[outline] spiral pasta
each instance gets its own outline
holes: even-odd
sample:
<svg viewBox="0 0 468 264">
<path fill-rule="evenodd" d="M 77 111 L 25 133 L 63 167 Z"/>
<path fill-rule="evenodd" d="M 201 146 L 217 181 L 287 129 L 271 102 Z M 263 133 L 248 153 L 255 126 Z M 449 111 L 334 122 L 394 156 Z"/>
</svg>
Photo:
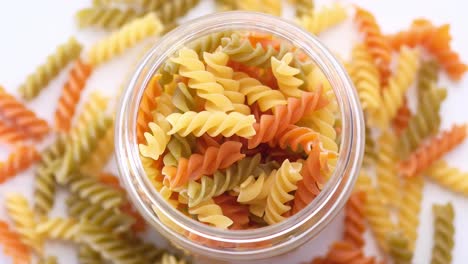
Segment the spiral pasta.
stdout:
<svg viewBox="0 0 468 264">
<path fill-rule="evenodd" d="M 365 168 L 373 167 L 375 165 L 378 158 L 377 151 L 376 145 L 377 147 L 377 145 L 373 137 L 372 132 L 369 126 L 366 126 L 365 130 L 365 134 L 366 138 L 365 139 L 365 147 L 364 151 L 363 164 L 362 166 Z"/>
<path fill-rule="evenodd" d="M 208 224 L 212 225 L 216 227 L 226 229 L 233 224 L 233 221 L 229 218 L 223 215 L 222 208 L 211 199 L 208 200 L 204 201 L 195 206 L 189 208 L 188 210 L 191 215 L 195 215 L 199 221 Z"/>
<path fill-rule="evenodd" d="M 38 263 L 39 264 L 58 264 L 58 261 L 56 257 L 54 256 L 46 256 L 48 257 L 41 258 Z"/>
<path fill-rule="evenodd" d="M 278 83 L 279 89 L 285 96 L 290 97 L 301 97 L 302 91 L 298 89 L 304 82 L 296 77 L 295 76 L 301 71 L 293 67 L 289 66 L 293 59 L 293 53 L 287 53 L 279 60 L 274 57 L 271 58 L 271 65 L 272 71 Z"/>
<path fill-rule="evenodd" d="M 403 130 L 400 136 L 400 154 L 405 158 L 421 144 L 425 138 L 434 134 L 438 131 L 441 122 L 439 113 L 442 101 L 447 97 L 447 90 L 433 87 L 428 90 L 421 93 L 417 112 L 409 119 L 407 128 Z"/>
<path fill-rule="evenodd" d="M 366 228 L 365 215 L 364 217 L 366 193 L 362 192 L 356 192 L 351 195 L 345 207 L 344 237 L 344 241 L 347 241 L 358 248 L 362 248 L 364 244 L 364 239 L 363 235 Z"/>
<path fill-rule="evenodd" d="M 329 6 L 325 6 L 317 10 L 310 11 L 306 13 L 302 16 L 298 18 L 298 23 L 308 31 L 313 34 L 319 34 L 324 31 L 343 22 L 347 17 L 347 13 L 345 8 L 341 4 L 335 3 Z M 304 0 L 301 2 L 305 2 Z"/>
<path fill-rule="evenodd" d="M 157 160 L 164 151 L 171 137 L 168 133 L 171 128 L 170 123 L 160 114 L 155 114 L 155 122 L 150 122 L 149 126 L 151 133 L 146 132 L 144 135 L 147 143 L 145 144 L 140 144 L 139 147 L 140 152 L 144 157 L 148 157 Z"/>
<path fill-rule="evenodd" d="M 92 71 L 92 67 L 78 59 L 74 64 L 72 68 L 69 72 L 69 76 L 67 81 L 64 85 L 61 96 L 60 96 L 55 114 L 55 119 L 56 127 L 61 131 L 65 132 L 69 131 L 72 119 L 75 112 L 76 107 L 80 99 L 82 90 L 85 88 L 86 82 L 90 75 Z"/>
<path fill-rule="evenodd" d="M 382 105 L 382 100 L 380 94 L 381 87 L 380 84 L 380 75 L 371 55 L 367 49 L 363 44 L 358 44 L 353 48 L 352 55 L 352 62 L 349 71 L 352 80 L 356 87 L 363 110 L 367 112 L 368 116 L 368 121 L 373 124 L 377 123 L 376 117 L 376 113 Z"/>
<path fill-rule="evenodd" d="M 285 149 L 289 146 L 295 153 L 301 149 L 307 154 L 310 154 L 313 148 L 319 147 L 318 135 L 319 134 L 312 129 L 305 127 L 299 127 L 295 125 L 288 125 L 284 131 L 278 136 L 278 143 L 281 149 Z"/>
<path fill-rule="evenodd" d="M 117 31 L 106 38 L 98 42 L 90 48 L 87 54 L 90 64 L 95 67 L 121 54 L 127 49 L 132 47 L 145 38 L 150 36 L 159 34 L 164 29 L 156 14 L 151 13 L 141 18 L 137 19 L 127 24 Z"/>
<path fill-rule="evenodd" d="M 160 19 L 163 24 L 170 24 L 175 21 L 179 17 L 185 15 L 189 10 L 199 3 L 199 0 L 174 0 L 170 1 L 165 1 L 155 12 L 156 16 Z"/>
<path fill-rule="evenodd" d="M 284 204 L 294 199 L 293 195 L 288 193 L 297 189 L 297 182 L 303 178 L 299 171 L 302 169 L 302 164 L 298 163 L 291 163 L 286 159 L 276 173 L 274 182 L 271 191 L 268 196 L 265 210 L 265 214 L 264 219 L 268 224 L 272 224 L 277 223 L 283 220 L 284 218 L 282 215 L 291 209 L 291 207 Z"/>
<path fill-rule="evenodd" d="M 377 171 L 377 186 L 381 195 L 384 204 L 398 207 L 401 201 L 400 186 L 401 184 L 398 177 L 398 173 L 397 168 L 395 165 L 398 161 L 397 144 L 397 137 L 392 133 L 387 131 L 382 134 L 378 140 L 379 152 L 376 171 Z"/>
<path fill-rule="evenodd" d="M 190 111 L 194 111 L 196 108 L 197 103 L 195 99 L 195 95 L 194 91 L 188 88 L 186 84 L 182 83 L 178 83 L 176 89 L 175 87 L 174 93 L 172 96 L 172 102 L 174 105 L 181 113 Z"/>
<path fill-rule="evenodd" d="M 214 198 L 213 199 L 216 204 L 221 207 L 223 215 L 227 217 L 233 221 L 233 224 L 229 228 L 234 230 L 239 229 L 245 229 L 248 225 L 250 221 L 249 214 L 249 206 L 241 204 L 236 201 L 236 197 L 227 194 L 223 194 Z"/>
<path fill-rule="evenodd" d="M 135 221 L 132 217 L 117 210 L 110 208 L 108 209 L 104 208 L 99 204 L 93 204 L 86 200 L 77 196 L 78 195 L 73 195 L 68 198 L 66 202 L 68 207 L 68 212 L 71 217 L 78 219 L 81 221 L 85 221 L 97 226 L 108 229 L 116 233 L 120 233 L 128 231 L 134 223 Z"/>
<path fill-rule="evenodd" d="M 309 15 L 313 13 L 315 5 L 313 0 L 294 0 L 293 3 L 294 4 L 296 17 L 300 18 L 305 15 Z"/>
<path fill-rule="evenodd" d="M 194 50 L 184 48 L 180 50 L 177 58 L 172 58 L 173 62 L 180 65 L 179 72 L 181 76 L 189 78 L 188 86 L 191 88 L 196 90 L 198 96 L 206 100 L 206 104 L 205 108 L 208 110 L 217 110 L 226 112 L 234 109 L 231 102 L 223 93 L 223 86 L 216 82 L 216 77 L 210 72 L 206 71 L 205 66 Z"/>
<path fill-rule="evenodd" d="M 10 179 L 19 173 L 25 170 L 33 164 L 40 159 L 39 154 L 35 148 L 31 146 L 20 146 L 15 149 L 13 153 L 10 154 L 5 162 L 0 162 L 0 184 Z"/>
<path fill-rule="evenodd" d="M 375 257 L 366 257 L 364 254 L 362 249 L 356 247 L 352 244 L 348 242 L 344 241 L 339 241 L 332 244 L 326 257 L 326 260 L 332 263 L 341 264 L 375 264 L 376 262 Z"/>
<path fill-rule="evenodd" d="M 435 162 L 428 168 L 426 172 L 427 176 L 433 180 L 437 183 L 451 190 L 462 194 L 468 196 L 468 173 L 454 167 L 449 166 L 446 161 L 440 160 Z"/>
<path fill-rule="evenodd" d="M 419 77 L 418 82 L 418 95 L 421 95 L 422 92 L 429 90 L 432 88 L 433 83 L 437 83 L 438 79 L 439 65 L 436 60 L 428 60 L 421 63 L 421 66 L 419 70 L 418 77 Z"/>
<path fill-rule="evenodd" d="M 79 223 L 75 219 L 57 218 L 50 218 L 38 223 L 36 227 L 36 231 L 38 235 L 49 239 L 61 240 L 72 241 L 78 241 L 79 233 Z"/>
<path fill-rule="evenodd" d="M 27 108 L 24 104 L 20 102 L 14 97 L 6 92 L 2 86 L 0 86 L 0 116 L 4 118 L 7 121 L 11 123 L 13 127 L 24 131 L 30 138 L 38 140 L 43 138 L 49 131 L 49 127 L 46 121 L 40 118 L 33 112 Z"/>
<path fill-rule="evenodd" d="M 177 257 L 173 255 L 166 253 L 165 252 L 162 256 L 160 261 L 156 262 L 156 264 L 184 264 L 188 263 L 184 260 L 182 259 L 177 259 Z"/>
<path fill-rule="evenodd" d="M 80 175 L 73 175 L 68 182 L 68 186 L 71 192 L 77 195 L 82 199 L 87 199 L 90 203 L 94 204 L 98 204 L 106 209 L 119 207 L 124 201 L 123 195 L 120 191 L 99 182 L 99 180 L 93 177 L 88 177 Z"/>
<path fill-rule="evenodd" d="M 24 196 L 20 194 L 10 194 L 6 197 L 5 201 L 8 214 L 12 219 L 15 225 L 15 230 L 19 233 L 21 241 L 40 255 L 42 254 L 43 250 L 43 242 L 41 237 L 37 234 L 36 229 L 37 224 L 35 219 L 34 214 L 30 207 L 28 202 Z"/>
<path fill-rule="evenodd" d="M 21 143 L 26 140 L 27 140 L 27 134 L 20 130 L 1 120 L 0 121 L 0 143 L 12 144 L 16 144 Z"/>
<path fill-rule="evenodd" d="M 260 119 L 253 126 L 256 132 L 248 142 L 248 148 L 251 149 L 258 146 L 261 143 L 269 142 L 276 136 L 285 130 L 289 124 L 294 124 L 300 120 L 305 114 L 315 111 L 325 106 L 328 102 L 324 97 L 320 88 L 315 92 L 304 92 L 302 98 L 288 98 L 288 102 L 287 105 L 275 106 L 273 115 L 266 114 L 262 115 Z"/>
<path fill-rule="evenodd" d="M 41 153 L 41 159 L 35 172 L 34 193 L 34 208 L 35 212 L 42 216 L 47 214 L 51 210 L 54 203 L 54 199 L 56 190 L 55 176 L 55 172 L 59 165 L 59 157 L 65 152 L 65 138 L 63 135 L 59 135 L 57 139 Z"/>
<path fill-rule="evenodd" d="M 86 245 L 81 245 L 79 246 L 78 253 L 78 259 L 79 263 L 84 264 L 100 264 L 104 261 L 103 260 L 98 252 L 94 251 L 93 249 Z"/>
<path fill-rule="evenodd" d="M 228 55 L 229 55 L 230 59 L 234 61 L 243 63 L 247 65 L 252 66 L 265 67 L 270 66 L 270 58 L 273 57 L 278 58 L 282 58 L 289 49 L 285 45 L 281 45 L 279 50 L 277 50 L 271 45 L 264 47 L 258 42 L 254 47 L 248 39 L 243 39 L 237 34 L 233 34 L 229 37 L 221 39 L 222 51 Z"/>
<path fill-rule="evenodd" d="M 161 87 L 159 84 L 159 80 L 162 76 L 159 74 L 157 74 L 152 77 L 143 94 L 137 116 L 137 128 L 136 126 L 137 134 L 137 139 L 139 143 L 144 142 L 144 133 L 148 131 L 148 125 L 153 119 L 153 111 L 157 108 L 157 104 L 155 98 L 161 95 Z"/>
<path fill-rule="evenodd" d="M 418 60 L 419 54 L 417 50 L 413 50 L 403 47 L 400 52 L 397 68 L 395 72 L 388 80 L 388 84 L 382 93 L 383 104 L 379 113 L 383 122 L 381 125 L 383 129 L 387 127 L 390 121 L 396 114 L 398 109 L 403 103 L 404 94 L 408 89 L 415 79 L 418 68 Z"/>
<path fill-rule="evenodd" d="M 244 137 L 252 137 L 255 133 L 254 127 L 255 119 L 253 115 L 245 115 L 235 112 L 230 113 L 202 111 L 203 112 L 194 112 L 190 111 L 182 114 L 176 113 L 171 114 L 167 117 L 167 121 L 171 124 L 172 129 L 167 133 L 171 135 L 177 133 L 182 136 L 186 136 L 191 133 L 198 137 L 206 133 L 211 136 L 224 135 L 222 136 L 229 137 L 233 135 L 238 135 Z"/>
<path fill-rule="evenodd" d="M 409 248 L 409 246 L 408 239 L 402 234 L 398 232 L 392 232 L 388 234 L 387 238 L 387 242 L 389 246 L 389 253 L 392 257 L 394 261 L 395 264 L 408 264 L 412 263 L 413 253 Z"/>
<path fill-rule="evenodd" d="M 448 203 L 444 205 L 435 204 L 433 205 L 434 223 L 434 243 L 433 247 L 432 252 L 431 264 L 452 263 L 452 251 L 454 247 L 454 237 L 455 231 L 454 220 L 455 214 L 453 206 L 451 203 Z"/>
<path fill-rule="evenodd" d="M 117 29 L 138 17 L 138 14 L 134 10 L 130 9 L 124 10 L 117 8 L 104 8 L 100 6 L 94 6 L 89 8 L 85 8 L 78 11 L 75 16 L 79 28 L 82 28 L 94 26 L 106 29 Z"/>
<path fill-rule="evenodd" d="M 218 147 L 211 147 L 203 154 L 192 154 L 188 159 L 182 158 L 179 161 L 178 167 L 164 167 L 162 172 L 169 180 L 171 184 L 171 187 L 176 187 L 186 185 L 190 179 L 196 180 L 199 179 L 204 175 L 211 175 L 218 169 L 223 169 L 229 167 L 237 161 L 243 159 L 246 155 L 240 153 L 241 143 L 233 141 L 227 141 Z"/>
<path fill-rule="evenodd" d="M 192 153 L 193 143 L 195 138 L 191 136 L 185 137 L 179 136 L 178 134 L 174 134 L 171 138 L 167 145 L 167 152 L 164 156 L 163 161 L 165 166 L 175 166 L 178 164 L 178 160 L 182 158 L 188 158 Z"/>
<path fill-rule="evenodd" d="M 257 103 L 260 109 L 260 110 L 264 112 L 277 106 L 288 104 L 283 94 L 277 90 L 272 89 L 269 87 L 263 84 L 255 78 L 251 78 L 245 75 L 237 73 L 236 75 L 239 79 L 240 86 L 239 91 L 245 95 L 247 99 L 247 103 L 250 105 Z"/>
<path fill-rule="evenodd" d="M 361 8 L 357 8 L 356 10 L 354 19 L 358 25 L 359 30 L 364 34 L 364 42 L 369 52 L 374 59 L 375 64 L 379 70 L 380 75 L 382 84 L 386 84 L 391 72 L 390 70 L 391 56 L 391 47 L 385 37 L 382 33 L 380 27 L 377 22 L 374 16 L 368 11 Z"/>
<path fill-rule="evenodd" d="M 454 125 L 450 130 L 441 132 L 438 136 L 432 138 L 425 144 L 416 149 L 407 159 L 400 162 L 400 170 L 401 174 L 407 177 L 417 176 L 420 173 L 427 169 L 431 164 L 439 159 L 444 154 L 450 151 L 462 142 L 466 138 L 467 130 L 467 125 Z"/>
<path fill-rule="evenodd" d="M 36 97 L 48 84 L 51 80 L 55 78 L 66 65 L 75 59 L 80 55 L 82 48 L 81 44 L 73 37 L 71 37 L 64 43 L 59 45 L 54 52 L 47 57 L 45 63 L 36 68 L 35 72 L 28 75 L 25 81 L 18 89 L 22 97 L 26 100 L 30 100 Z"/>
<path fill-rule="evenodd" d="M 84 164 L 81 166 L 80 171 L 91 175 L 96 174 L 96 172 L 100 172 L 106 165 L 109 161 L 111 157 L 114 153 L 114 125 L 108 128 L 104 135 L 98 142 L 96 148 Z"/>
<path fill-rule="evenodd" d="M 4 254 L 12 257 L 14 263 L 30 263 L 31 259 L 31 253 L 29 249 L 21 240 L 20 236 L 15 232 L 11 230 L 7 223 L 0 219 L 0 245 L 2 245 Z"/>
<path fill-rule="evenodd" d="M 409 248 L 412 252 L 414 249 L 415 243 L 418 235 L 417 230 L 419 223 L 419 214 L 421 207 L 422 193 L 424 182 L 422 177 L 414 177 L 406 179 L 403 185 L 402 192 L 403 193 L 402 200 L 405 202 L 400 203 L 399 209 L 398 220 L 399 220 L 398 224 L 403 233 L 408 240 Z"/>
<path fill-rule="evenodd" d="M 408 126 L 410 119 L 412 115 L 411 110 L 409 109 L 407 97 L 405 97 L 402 104 L 398 110 L 397 111 L 396 115 L 392 121 L 394 130 L 397 135 L 400 135 Z"/>
</svg>

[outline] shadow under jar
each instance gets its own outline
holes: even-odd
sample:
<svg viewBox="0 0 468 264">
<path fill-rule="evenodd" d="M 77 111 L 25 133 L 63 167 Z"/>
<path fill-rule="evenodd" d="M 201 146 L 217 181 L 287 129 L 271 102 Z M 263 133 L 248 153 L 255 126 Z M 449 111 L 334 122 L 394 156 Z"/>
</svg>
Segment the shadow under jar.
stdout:
<svg viewBox="0 0 468 264">
<path fill-rule="evenodd" d="M 134 205 L 152 226 L 174 244 L 197 258 L 213 263 L 251 261 L 263 260 L 271 263 L 276 257 L 293 251 L 319 234 L 341 210 L 351 192 L 359 171 L 363 154 L 364 134 L 363 116 L 356 92 L 344 68 L 326 48 L 322 45 L 318 39 L 296 26 L 282 19 L 264 14 L 248 12 L 227 12 L 206 16 L 186 23 L 166 35 L 150 50 L 133 75 L 122 97 L 118 110 L 116 121 L 116 149 L 119 172 Z M 174 208 L 163 199 L 147 176 L 141 162 L 136 133 L 138 111 L 143 94 L 151 79 L 168 59 L 176 55 L 181 48 L 204 36 L 219 32 L 237 32 L 251 32 L 262 35 L 271 35 L 293 47 L 296 55 L 298 50 L 316 65 L 331 85 L 338 107 L 338 114 L 337 118 L 340 122 L 339 150 L 334 171 L 330 174 L 319 195 L 307 206 L 295 214 L 276 224 L 249 230 L 233 230 L 216 228 L 196 221 Z"/>
</svg>

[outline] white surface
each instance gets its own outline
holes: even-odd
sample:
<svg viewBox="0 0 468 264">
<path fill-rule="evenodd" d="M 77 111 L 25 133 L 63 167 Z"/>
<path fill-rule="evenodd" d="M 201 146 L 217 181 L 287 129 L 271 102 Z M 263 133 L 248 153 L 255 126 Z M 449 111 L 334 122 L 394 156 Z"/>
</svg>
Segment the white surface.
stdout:
<svg viewBox="0 0 468 264">
<path fill-rule="evenodd" d="M 41 1 L 1 1 L 0 6 L 0 30 L 2 37 L 0 44 L 0 83 L 9 91 L 15 94 L 17 88 L 25 78 L 36 66 L 44 61 L 45 56 L 51 52 L 57 44 L 65 41 L 69 36 L 74 35 L 87 47 L 107 33 L 100 31 L 77 31 L 73 17 L 76 11 L 91 4 L 91 1 L 73 1 L 43 0 Z M 407 27 L 415 17 L 427 17 L 437 24 L 444 23 L 451 23 L 451 32 L 453 36 L 453 47 L 460 52 L 463 61 L 468 61 L 468 37 L 466 29 L 468 2 L 457 0 L 431 0 L 395 1 L 355 0 L 353 1 L 340 1 L 347 4 L 358 4 L 372 11 L 377 17 L 385 32 L 393 32 Z M 456 233 L 453 263 L 466 263 L 468 252 L 463 245 L 468 237 L 468 199 L 445 190 L 427 181 L 424 194 L 419 233 L 414 263 L 429 263 L 432 245 L 432 216 L 431 207 L 433 203 L 453 202 L 456 210 Z M 94 89 L 99 89 L 110 95 L 117 91 L 126 73 L 126 69 L 139 51 L 134 50 L 103 66 L 94 73 L 88 83 L 85 94 Z M 458 84 L 449 83 L 444 76 L 443 82 L 448 88 L 449 95 L 442 107 L 443 122 L 442 127 L 447 128 L 453 123 L 467 122 L 468 77 Z M 342 217 L 338 217 L 320 236 L 314 243 L 301 249 L 301 254 L 294 257 L 288 256 L 288 263 L 294 263 L 311 259 L 312 254 L 324 254 L 330 242 L 340 237 Z M 41 96 L 28 105 L 53 125 L 53 113 L 60 90 L 67 76 L 64 71 Z M 352 31 L 352 23 L 347 23 L 334 30 L 323 35 L 324 40 L 332 50 L 347 59 L 353 42 L 359 39 Z M 30 170 L 3 185 L 0 185 L 0 219 L 8 219 L 3 204 L 5 194 L 9 192 L 20 192 L 31 198 L 33 190 L 33 176 Z M 47 254 L 59 256 L 60 262 L 69 264 L 76 263 L 75 253 L 70 245 L 65 246 L 47 242 Z M 466 156 L 468 152 L 467 142 L 447 156 L 447 160 L 452 164 L 468 171 Z M 202 4 L 190 13 L 191 17 L 202 15 L 212 11 L 212 1 L 202 0 Z M 0 146 L 0 160 L 5 159 L 10 149 Z M 63 206 L 59 203 L 53 211 L 54 216 L 63 214 Z M 375 254 L 376 250 L 372 243 L 368 243 L 366 250 L 369 254 Z M 0 263 L 11 263 L 9 259 L 0 253 Z M 291 10 L 284 12 L 291 14 Z"/>
</svg>

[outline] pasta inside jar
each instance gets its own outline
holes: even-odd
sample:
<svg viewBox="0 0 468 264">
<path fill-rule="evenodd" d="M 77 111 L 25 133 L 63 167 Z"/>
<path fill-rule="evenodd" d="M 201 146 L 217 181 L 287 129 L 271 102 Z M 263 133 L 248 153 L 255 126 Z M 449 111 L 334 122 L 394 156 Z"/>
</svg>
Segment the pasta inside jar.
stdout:
<svg viewBox="0 0 468 264">
<path fill-rule="evenodd" d="M 117 144 L 119 167 L 132 196 L 143 212 L 162 232 L 178 238 L 172 241 L 186 249 L 194 246 L 212 250 L 223 250 L 227 255 L 271 248 L 288 240 L 292 225 L 297 225 L 295 232 L 309 229 L 304 223 L 323 225 L 343 203 L 342 199 L 349 195 L 362 154 L 362 118 L 355 92 L 344 69 L 318 41 L 300 29 L 280 19 L 261 14 L 244 12 L 232 12 L 212 15 L 195 21 L 190 26 L 183 26 L 170 33 L 155 46 L 140 66 L 123 97 L 120 111 Z"/>
</svg>

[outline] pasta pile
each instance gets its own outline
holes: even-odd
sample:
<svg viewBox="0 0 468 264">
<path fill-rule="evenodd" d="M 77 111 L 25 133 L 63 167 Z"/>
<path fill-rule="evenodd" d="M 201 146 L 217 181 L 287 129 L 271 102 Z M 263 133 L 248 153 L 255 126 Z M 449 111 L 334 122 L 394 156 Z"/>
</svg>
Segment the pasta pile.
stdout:
<svg viewBox="0 0 468 264">
<path fill-rule="evenodd" d="M 165 202 L 188 217 L 210 226 L 233 231 L 260 228 L 281 222 L 298 213 L 319 197 L 338 164 L 341 138 L 340 110 L 332 87 L 318 66 L 297 47 L 277 36 L 239 30 L 214 32 L 188 43 L 165 61 L 145 87 L 137 113 L 136 140 L 142 166 L 148 178 Z M 143 217 L 135 210 L 116 176 L 106 168 L 114 153 L 114 127 L 115 99 L 91 90 L 88 80 L 98 76 L 99 68 L 146 41 L 152 42 L 176 26 L 181 18 L 199 4 L 200 0 L 94 0 L 91 6 L 76 12 L 76 18 L 79 29 L 93 27 L 109 31 L 108 35 L 87 48 L 73 36 L 57 46 L 18 87 L 18 98 L 11 92 L 13 87 L 0 87 L 0 144 L 11 152 L 0 163 L 0 184 L 14 184 L 17 175 L 35 178 L 32 200 L 20 193 L 6 192 L 3 205 L 9 218 L 0 219 L 0 245 L 2 252 L 15 263 L 68 263 L 47 250 L 46 244 L 53 240 L 75 247 L 79 263 L 146 263 L 175 264 L 187 263 L 189 258 L 173 248 L 161 248 L 142 237 L 149 229 Z M 344 208 L 343 234 L 320 257 L 312 256 L 310 263 L 340 264 L 355 263 L 417 263 L 414 258 L 426 176 L 434 183 L 463 196 L 468 195 L 468 172 L 452 166 L 445 155 L 458 147 L 467 137 L 467 124 L 454 124 L 450 129 L 441 128 L 441 111 L 449 90 L 440 84 L 439 76 L 444 73 L 453 81 L 461 81 L 468 67 L 451 46 L 450 24 L 437 25 L 426 19 L 415 19 L 406 29 L 391 33 L 383 32 L 373 14 L 361 7 L 337 3 L 316 7 L 312 0 L 290 0 L 288 4 L 295 8 L 295 23 L 316 36 L 351 19 L 360 38 L 349 55 L 340 57 L 356 89 L 365 117 L 365 151 L 362 166 L 352 193 Z M 451 263 L 456 237 L 456 204 L 442 202 L 432 206 L 434 223 L 431 263 Z M 68 72 L 54 109 L 53 124 L 28 108 L 29 101 L 44 100 L 41 94 L 58 75 L 64 71 Z M 280 16 L 286 3 L 276 0 L 215 0 L 218 11 L 249 10 Z M 195 242 L 219 249 L 238 247 L 232 243 L 214 244 L 198 235 L 184 230 L 154 207 L 155 212 L 162 223 Z M 368 256 L 364 249 L 368 242 L 363 236 L 369 228 L 381 252 L 380 256 Z M 66 211 L 59 215 L 53 209 L 63 203 L 56 198 L 60 191 Z M 417 90 L 415 98 L 410 97 L 413 87 Z M 120 93 L 120 87 L 105 87 Z M 252 247 L 267 247 L 272 245 L 257 244 Z M 50 143 L 43 149 L 46 137 Z"/>
</svg>

